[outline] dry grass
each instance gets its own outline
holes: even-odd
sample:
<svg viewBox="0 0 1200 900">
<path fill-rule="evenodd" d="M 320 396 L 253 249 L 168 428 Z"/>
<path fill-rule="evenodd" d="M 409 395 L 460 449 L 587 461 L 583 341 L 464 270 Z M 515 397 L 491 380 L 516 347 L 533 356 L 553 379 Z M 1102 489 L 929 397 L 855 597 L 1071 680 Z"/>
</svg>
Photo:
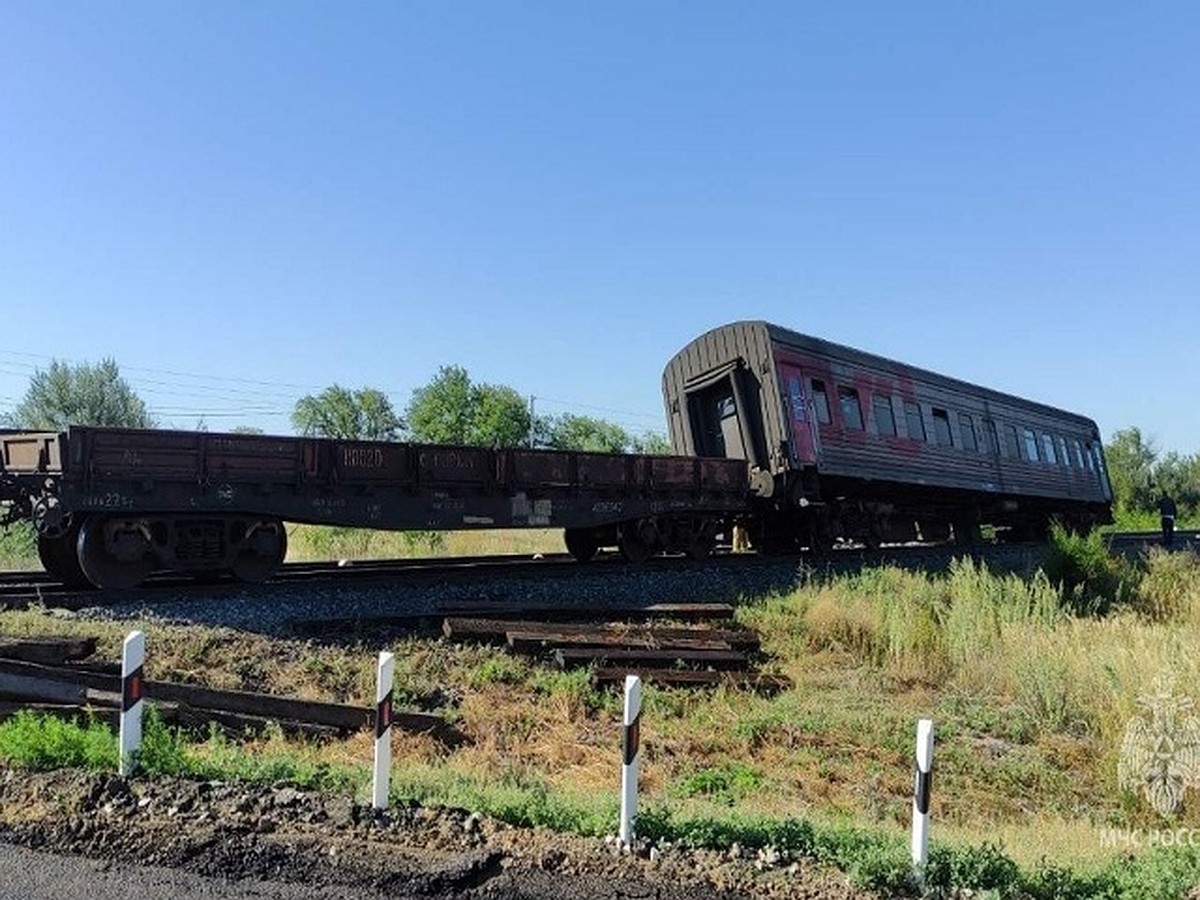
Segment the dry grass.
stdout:
<svg viewBox="0 0 1200 900">
<path fill-rule="evenodd" d="M 934 836 L 977 844 L 1000 839 L 1017 860 L 1096 863 L 1118 852 L 1099 846 L 1098 826 L 1153 825 L 1154 814 L 1116 786 L 1116 762 L 1124 729 L 1158 674 L 1172 673 L 1183 691 L 1200 684 L 1200 564 L 1193 556 L 1154 553 L 1135 605 L 1105 619 L 1079 619 L 1060 612 L 1053 587 L 1040 577 L 997 576 L 967 563 L 939 577 L 884 569 L 742 604 L 738 618 L 762 632 L 769 667 L 792 677 L 795 688 L 771 699 L 735 690 L 692 692 L 648 687 L 643 718 L 644 800 L 700 814 L 729 812 L 874 825 L 898 832 L 909 824 L 913 730 L 917 719 L 930 716 L 937 724 Z M 620 697 L 592 691 L 583 675 L 558 673 L 495 650 L 414 636 L 395 642 L 400 705 L 441 706 L 470 740 L 451 750 L 422 737 L 397 736 L 398 781 L 415 785 L 480 784 L 507 790 L 530 784 L 593 807 L 615 803 L 620 757 Z M 148 676 L 366 705 L 372 697 L 376 646 L 272 640 L 259 634 L 149 622 L 138 623 L 148 634 Z M 30 611 L 0 613 L 0 632 L 95 634 L 104 654 L 114 658 L 129 623 L 84 622 Z M 303 749 L 313 762 L 366 766 L 371 754 L 366 734 Z M 1176 826 L 1200 827 L 1200 801 L 1191 793 Z"/>
<path fill-rule="evenodd" d="M 394 532 L 324 526 L 288 525 L 289 561 L 323 561 L 343 559 L 389 559 L 423 557 L 457 557 L 499 555 L 527 555 L 565 552 L 561 529 L 490 529 L 450 532 Z"/>
</svg>

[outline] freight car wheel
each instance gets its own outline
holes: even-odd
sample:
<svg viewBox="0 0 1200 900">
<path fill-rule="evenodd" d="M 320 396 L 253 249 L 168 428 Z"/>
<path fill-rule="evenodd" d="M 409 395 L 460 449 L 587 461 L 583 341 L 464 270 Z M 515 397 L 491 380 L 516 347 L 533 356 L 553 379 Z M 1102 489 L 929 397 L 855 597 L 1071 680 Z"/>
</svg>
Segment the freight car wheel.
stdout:
<svg viewBox="0 0 1200 900">
<path fill-rule="evenodd" d="M 92 584 L 101 589 L 125 589 L 136 586 L 156 569 L 156 561 L 149 540 L 138 522 L 130 520 L 115 520 L 103 517 L 93 517 L 83 524 L 80 530 L 77 545 L 77 557 L 83 573 Z"/>
<path fill-rule="evenodd" d="M 232 574 L 240 581 L 252 583 L 261 583 L 268 579 L 276 572 L 286 556 L 287 546 L 287 534 L 282 522 L 277 520 L 263 520 L 250 523 L 240 544 L 238 553 L 231 567 Z"/>
<path fill-rule="evenodd" d="M 715 540 L 711 535 L 705 534 L 692 535 L 688 543 L 686 550 L 686 554 L 692 561 L 701 561 L 708 558 L 711 554 L 715 544 Z"/>
<path fill-rule="evenodd" d="M 626 561 L 633 563 L 642 563 L 649 559 L 654 553 L 653 535 L 653 525 L 645 520 L 622 523 L 618 530 L 618 549 Z"/>
<path fill-rule="evenodd" d="M 716 524 L 703 518 L 697 518 L 688 522 L 685 546 L 686 556 L 695 561 L 701 561 L 710 556 L 715 545 L 715 536 Z"/>
<path fill-rule="evenodd" d="M 91 584 L 80 565 L 77 549 L 79 529 L 72 527 L 64 534 L 57 537 L 38 536 L 37 546 L 39 558 L 46 572 L 70 588 L 92 588 Z"/>
<path fill-rule="evenodd" d="M 564 529 L 564 541 L 566 548 L 576 561 L 583 563 L 593 559 L 599 548 L 599 541 L 595 532 L 589 529 L 573 528 Z"/>
</svg>

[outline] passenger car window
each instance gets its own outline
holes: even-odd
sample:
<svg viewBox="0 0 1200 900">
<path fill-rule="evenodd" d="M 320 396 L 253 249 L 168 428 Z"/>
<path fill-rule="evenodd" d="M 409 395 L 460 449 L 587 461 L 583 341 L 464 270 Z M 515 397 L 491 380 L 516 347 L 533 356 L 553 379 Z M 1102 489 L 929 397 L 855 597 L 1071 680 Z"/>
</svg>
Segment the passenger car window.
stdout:
<svg viewBox="0 0 1200 900">
<path fill-rule="evenodd" d="M 872 399 L 877 433 L 886 436 L 895 436 L 897 432 L 891 397 L 887 395 L 874 394 Z"/>
<path fill-rule="evenodd" d="M 1025 428 L 1021 430 L 1024 443 L 1025 459 L 1029 461 L 1039 461 L 1039 456 L 1038 447 L 1036 437 L 1033 430 L 1029 428 Z"/>
<path fill-rule="evenodd" d="M 1053 465 L 1057 462 L 1056 457 L 1054 439 L 1050 434 L 1042 433 L 1042 442 L 1044 451 L 1045 459 L 1049 464 Z"/>
<path fill-rule="evenodd" d="M 934 427 L 935 439 L 937 444 L 943 446 L 953 446 L 948 412 L 944 409 L 932 408 L 932 412 Z"/>
<path fill-rule="evenodd" d="M 1013 459 L 1018 460 L 1022 458 L 1021 448 L 1016 427 L 1012 425 L 1005 425 L 1005 443 L 1007 451 L 1007 455 Z"/>
<path fill-rule="evenodd" d="M 842 415 L 843 423 L 846 428 L 857 430 L 863 430 L 863 417 L 857 389 L 838 385 L 838 391 L 839 403 Z"/>
<path fill-rule="evenodd" d="M 831 424 L 831 419 L 830 410 L 824 382 L 815 378 L 811 381 L 815 409 L 818 422 L 824 424 Z"/>
<path fill-rule="evenodd" d="M 1058 442 L 1059 454 L 1064 466 L 1070 468 L 1072 464 L 1070 458 L 1069 448 L 1065 438 L 1058 436 Z"/>
<path fill-rule="evenodd" d="M 1076 467 L 1082 469 L 1091 467 L 1086 464 L 1080 440 L 1077 438 L 1072 441 L 1074 450 L 1076 463 Z"/>
<path fill-rule="evenodd" d="M 907 422 L 908 437 L 913 440 L 925 442 L 927 438 L 924 424 L 919 405 L 915 402 L 905 400 L 904 406 Z"/>
<path fill-rule="evenodd" d="M 960 413 L 958 417 L 961 442 L 961 446 L 965 449 L 974 452 L 978 450 L 978 446 L 976 436 L 974 430 L 972 417 L 968 414 Z"/>
<path fill-rule="evenodd" d="M 802 384 L 798 376 L 793 375 L 788 378 L 788 386 L 792 417 L 793 421 L 798 422 L 804 422 L 807 418 L 806 406 L 804 398 Z"/>
</svg>

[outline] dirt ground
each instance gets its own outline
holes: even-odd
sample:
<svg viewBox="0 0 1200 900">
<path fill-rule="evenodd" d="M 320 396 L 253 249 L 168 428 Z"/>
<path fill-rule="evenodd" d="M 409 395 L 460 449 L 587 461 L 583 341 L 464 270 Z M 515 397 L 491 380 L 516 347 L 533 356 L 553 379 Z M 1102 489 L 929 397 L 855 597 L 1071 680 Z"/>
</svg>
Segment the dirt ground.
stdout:
<svg viewBox="0 0 1200 900">
<path fill-rule="evenodd" d="M 737 898 L 865 898 L 875 896 L 851 888 L 843 874 L 764 850 L 699 851 L 669 846 L 623 850 L 615 841 L 566 836 L 539 829 L 520 829 L 463 811 L 402 807 L 381 814 L 341 797 L 302 791 L 289 787 L 167 779 L 144 780 L 70 770 L 36 773 L 0 768 L 0 842 L 105 860 L 133 860 L 204 875 L 343 889 L 371 896 L 450 898 L 613 898 L 655 898 L 661 900 L 733 900 Z"/>
</svg>

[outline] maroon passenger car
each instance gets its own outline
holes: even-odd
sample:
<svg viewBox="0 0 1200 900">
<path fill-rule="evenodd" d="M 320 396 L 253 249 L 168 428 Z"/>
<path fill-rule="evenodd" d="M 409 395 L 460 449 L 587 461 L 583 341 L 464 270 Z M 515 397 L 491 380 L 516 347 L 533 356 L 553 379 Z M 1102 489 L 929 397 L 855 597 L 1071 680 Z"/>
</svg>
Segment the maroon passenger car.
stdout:
<svg viewBox="0 0 1200 900">
<path fill-rule="evenodd" d="M 1092 419 L 761 322 L 747 321 L 716 328 L 688 344 L 667 365 L 662 382 L 674 452 L 748 460 L 757 513 L 750 518 L 759 544 L 820 546 L 841 535 L 868 543 L 948 537 L 952 527 L 960 540 L 974 540 L 982 523 L 996 526 L 1001 537 L 1030 538 L 1043 535 L 1052 517 L 1079 528 L 1110 520 L 1111 493 L 1098 428 Z"/>
</svg>

